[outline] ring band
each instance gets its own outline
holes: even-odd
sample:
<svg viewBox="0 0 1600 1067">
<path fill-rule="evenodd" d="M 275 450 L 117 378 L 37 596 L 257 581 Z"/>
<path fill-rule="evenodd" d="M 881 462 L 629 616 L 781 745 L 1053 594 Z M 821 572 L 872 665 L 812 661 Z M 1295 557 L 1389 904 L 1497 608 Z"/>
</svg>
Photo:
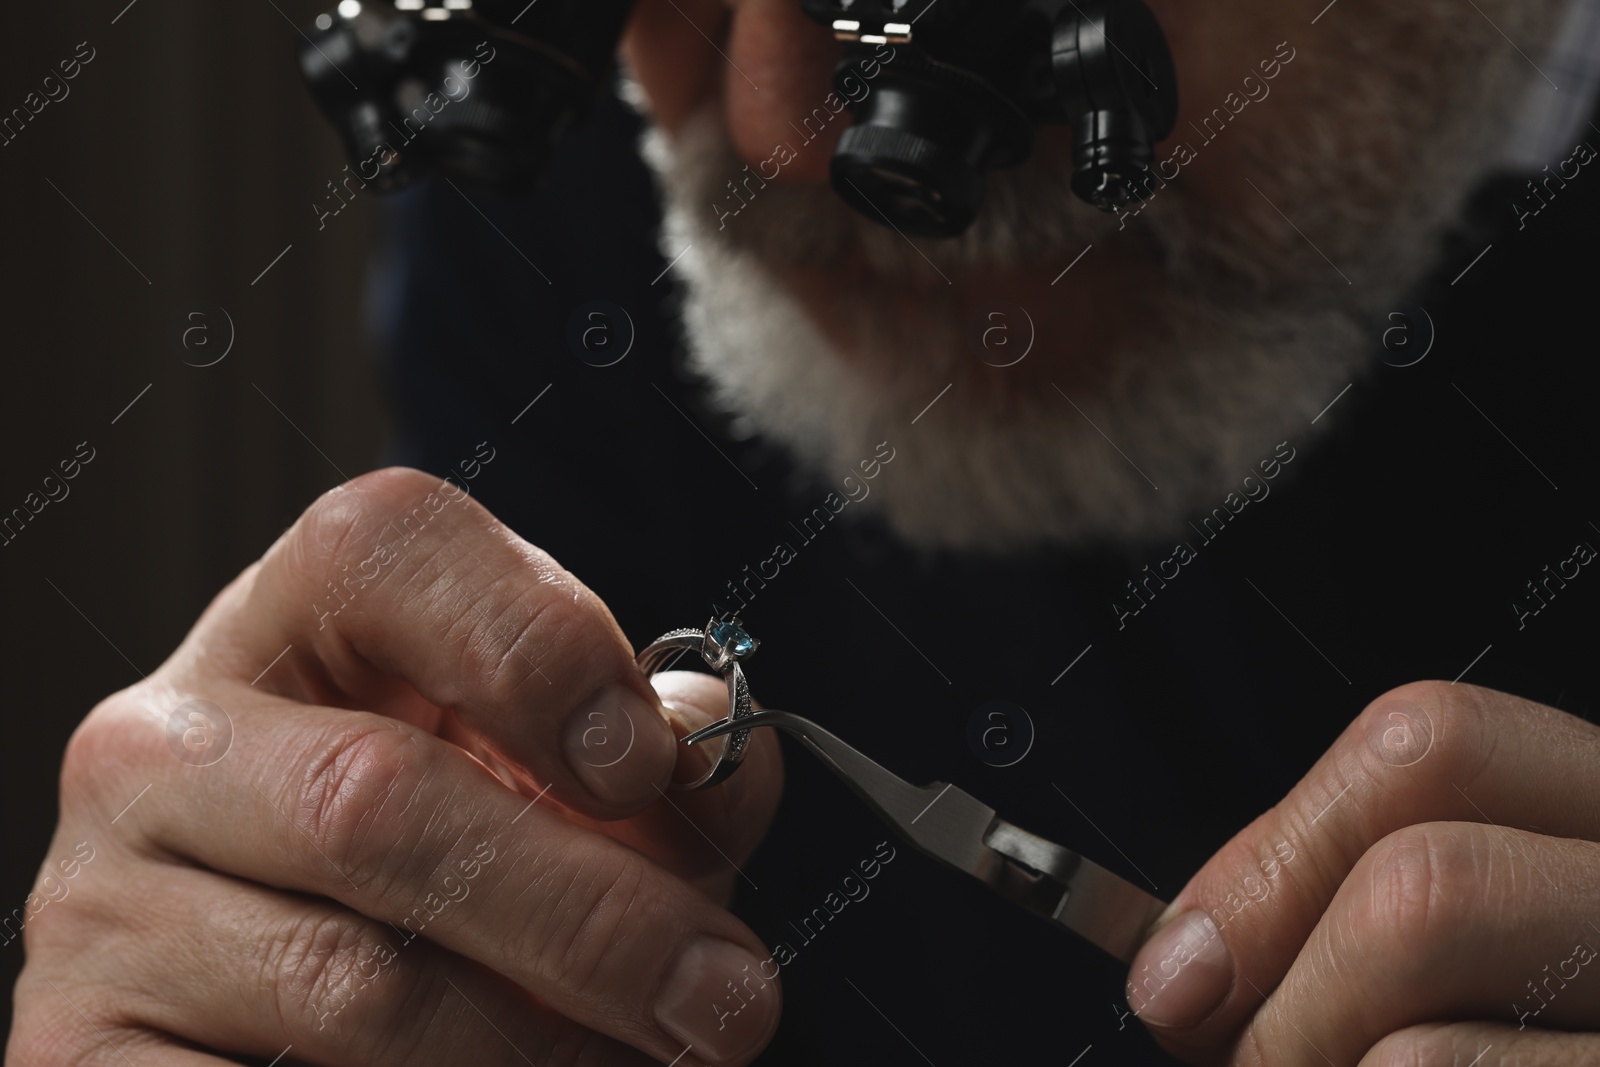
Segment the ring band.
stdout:
<svg viewBox="0 0 1600 1067">
<path fill-rule="evenodd" d="M 661 635 L 637 654 L 636 662 L 647 678 L 657 674 L 686 651 L 697 651 L 708 665 L 725 679 L 728 691 L 728 721 L 749 717 L 753 709 L 747 680 L 740 663 L 755 652 L 760 642 L 745 631 L 739 618 L 718 621 L 714 617 L 703 629 L 681 628 Z M 747 728 L 724 735 L 722 744 L 711 767 L 703 777 L 691 783 L 674 783 L 674 788 L 689 790 L 708 788 L 726 780 L 741 764 L 750 735 Z"/>
</svg>

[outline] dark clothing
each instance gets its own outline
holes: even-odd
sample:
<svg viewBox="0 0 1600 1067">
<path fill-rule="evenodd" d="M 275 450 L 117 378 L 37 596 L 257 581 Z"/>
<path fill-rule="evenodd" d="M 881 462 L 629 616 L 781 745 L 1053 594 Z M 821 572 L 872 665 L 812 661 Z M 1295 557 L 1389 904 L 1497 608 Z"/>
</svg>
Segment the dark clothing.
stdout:
<svg viewBox="0 0 1600 1067">
<path fill-rule="evenodd" d="M 1511 206 L 1521 182 L 1489 182 L 1425 289 L 1396 297 L 1423 305 L 1438 330 L 1431 354 L 1414 367 L 1379 366 L 1312 426 L 1290 437 L 1294 461 L 1213 539 L 1189 538 L 1197 555 L 1118 627 L 1127 584 L 1172 555 L 1171 543 L 1006 556 L 914 556 L 850 504 L 835 520 L 804 523 L 851 470 L 805 479 L 767 442 L 737 438 L 683 369 L 671 278 L 655 246 L 656 195 L 634 148 L 638 122 L 614 101 L 572 135 L 544 192 L 521 202 L 470 192 L 502 237 L 447 184 L 427 184 L 392 203 L 391 240 L 375 290 L 397 408 L 396 460 L 445 474 L 487 439 L 496 455 L 471 485 L 481 501 L 597 591 L 638 647 L 665 629 L 703 623 L 731 580 L 755 591 L 742 615 L 764 646 L 748 668 L 759 701 L 816 719 L 911 781 L 954 781 L 1021 826 L 1060 841 L 1169 899 L 1213 852 L 1289 789 L 1368 701 L 1404 681 L 1458 677 L 1591 717 L 1596 706 L 1593 617 L 1600 581 L 1592 566 L 1532 593 L 1582 541 L 1596 547 L 1592 258 L 1600 179 L 1578 180 L 1519 233 Z M 1122 1028 L 1124 967 L 904 846 L 806 752 L 786 743 L 788 791 L 770 836 L 745 869 L 736 908 L 769 945 L 789 944 L 783 1027 L 761 1064 L 1068 1063 L 1090 1045 L 1082 1065 L 1169 1063 L 1131 1017 Z M 609 368 L 585 365 L 568 344 L 575 311 L 597 298 L 626 308 L 637 334 L 628 356 Z M 1025 708 L 1038 736 L 1016 766 L 987 766 L 968 737 L 977 709 L 997 698 Z M 838 906 L 844 880 L 886 840 L 898 850 L 860 898 Z M 897 451 L 938 430 L 937 409 L 889 438 Z M 1243 470 L 1214 487 L 1218 506 L 1242 487 Z M 1491 241 L 1494 247 L 1454 286 L 1449 283 Z M 794 551 L 772 577 L 777 544 Z"/>
</svg>

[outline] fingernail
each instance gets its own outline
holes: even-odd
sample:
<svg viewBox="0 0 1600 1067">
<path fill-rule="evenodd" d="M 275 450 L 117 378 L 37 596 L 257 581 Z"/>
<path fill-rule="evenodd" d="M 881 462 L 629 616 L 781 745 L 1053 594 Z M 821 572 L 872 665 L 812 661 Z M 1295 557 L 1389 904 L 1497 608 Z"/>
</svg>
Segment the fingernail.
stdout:
<svg viewBox="0 0 1600 1067">
<path fill-rule="evenodd" d="M 608 803 L 628 806 L 645 804 L 656 799 L 656 785 L 668 780 L 676 754 L 671 730 L 654 706 L 632 688 L 620 683 L 609 685 L 571 714 L 564 730 L 563 745 L 569 767 L 594 796 Z"/>
<path fill-rule="evenodd" d="M 701 1059 L 720 1064 L 744 1059 L 764 1045 L 776 1027 L 781 999 L 777 979 L 778 966 L 771 958 L 761 960 L 733 943 L 706 936 L 692 943 L 671 967 L 658 995 L 655 1010 L 657 1022 Z"/>
<path fill-rule="evenodd" d="M 1221 1003 L 1233 984 L 1234 968 L 1230 952 L 1214 921 L 1202 911 L 1190 910 L 1160 928 L 1139 952 L 1130 971 L 1127 994 L 1130 1008 L 1145 1022 L 1158 1027 L 1183 1028 L 1195 1025 L 1212 1013 Z"/>
</svg>

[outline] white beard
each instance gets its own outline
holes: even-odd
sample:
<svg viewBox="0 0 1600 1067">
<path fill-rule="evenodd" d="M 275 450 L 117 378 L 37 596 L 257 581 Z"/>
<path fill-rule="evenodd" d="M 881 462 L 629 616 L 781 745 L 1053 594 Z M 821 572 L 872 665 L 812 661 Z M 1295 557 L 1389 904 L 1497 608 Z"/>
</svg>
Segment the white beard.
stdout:
<svg viewBox="0 0 1600 1067">
<path fill-rule="evenodd" d="M 695 366 L 712 382 L 718 401 L 819 471 L 850 470 L 886 439 L 897 453 L 868 498 L 904 540 L 923 547 L 994 550 L 1106 540 L 1143 542 L 1177 533 L 1190 515 L 1213 508 L 1283 440 L 1300 447 L 1322 428 L 1309 421 L 1374 360 L 1370 325 L 1429 267 L 1436 240 L 1507 135 L 1517 91 L 1535 76 L 1491 25 L 1445 0 L 1416 0 L 1400 10 L 1349 0 L 1341 27 L 1306 40 L 1267 98 L 1246 108 L 1224 132 L 1233 160 L 1253 160 L 1243 199 L 1227 213 L 1196 195 L 1199 186 L 1182 173 L 1125 229 L 1063 193 L 1070 170 L 1064 135 L 1045 136 L 1025 165 L 990 175 L 985 211 L 962 239 L 911 246 L 896 233 L 855 214 L 826 187 L 771 184 L 721 230 L 712 204 L 727 202 L 725 183 L 746 173 L 730 146 L 718 102 L 695 117 L 674 140 L 652 128 L 643 146 L 666 194 L 662 248 L 686 279 L 685 320 Z M 783 267 L 835 263 L 851 250 L 864 257 L 885 290 L 936 266 L 954 277 L 986 264 L 1066 263 L 1087 245 L 1134 241 L 1160 303 L 1117 337 L 1111 379 L 1100 386 L 998 390 L 977 377 L 1007 373 L 979 362 L 952 302 L 930 299 L 916 321 L 890 321 L 870 285 L 840 286 L 829 302 L 853 352 L 838 353 L 780 278 Z M 1489 4 L 1491 17 L 1516 38 L 1544 41 L 1562 0 Z M 1068 367 L 1074 339 L 1040 336 L 1029 358 Z M 914 426 L 910 425 L 948 383 L 956 383 Z"/>
</svg>

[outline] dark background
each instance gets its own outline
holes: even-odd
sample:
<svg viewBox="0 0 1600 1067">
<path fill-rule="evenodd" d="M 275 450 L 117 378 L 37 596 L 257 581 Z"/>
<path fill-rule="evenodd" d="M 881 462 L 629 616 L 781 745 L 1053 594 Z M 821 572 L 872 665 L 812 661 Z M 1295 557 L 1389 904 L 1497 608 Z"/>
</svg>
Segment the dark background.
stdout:
<svg viewBox="0 0 1600 1067">
<path fill-rule="evenodd" d="M 139 0 L 113 23 L 127 0 L 91 0 L 87 3 L 12 5 L 0 41 L 0 108 L 8 114 L 86 40 L 96 56 L 13 142 L 0 148 L 1 337 L 4 359 L 0 508 L 9 513 L 85 440 L 96 451 L 61 502 L 48 504 L 0 554 L 9 719 L 3 746 L 0 895 L 7 913 L 26 900 L 55 822 L 55 769 L 68 734 L 98 700 L 158 667 L 217 589 L 262 551 L 318 492 L 376 464 L 385 436 L 360 305 L 372 225 L 371 204 L 356 202 L 319 232 L 311 205 L 344 163 L 301 84 L 294 62 L 295 30 L 284 17 L 307 23 L 323 5 L 289 0 L 226 4 L 197 0 Z M 223 323 L 186 317 L 208 303 L 227 310 L 237 341 L 220 364 L 196 368 L 220 355 Z M 21 943 L 0 946 L 6 1030 Z M 183 331 L 204 321 L 218 345 L 185 349 Z M 251 282 L 289 244 L 293 248 L 256 285 Z"/>
</svg>

